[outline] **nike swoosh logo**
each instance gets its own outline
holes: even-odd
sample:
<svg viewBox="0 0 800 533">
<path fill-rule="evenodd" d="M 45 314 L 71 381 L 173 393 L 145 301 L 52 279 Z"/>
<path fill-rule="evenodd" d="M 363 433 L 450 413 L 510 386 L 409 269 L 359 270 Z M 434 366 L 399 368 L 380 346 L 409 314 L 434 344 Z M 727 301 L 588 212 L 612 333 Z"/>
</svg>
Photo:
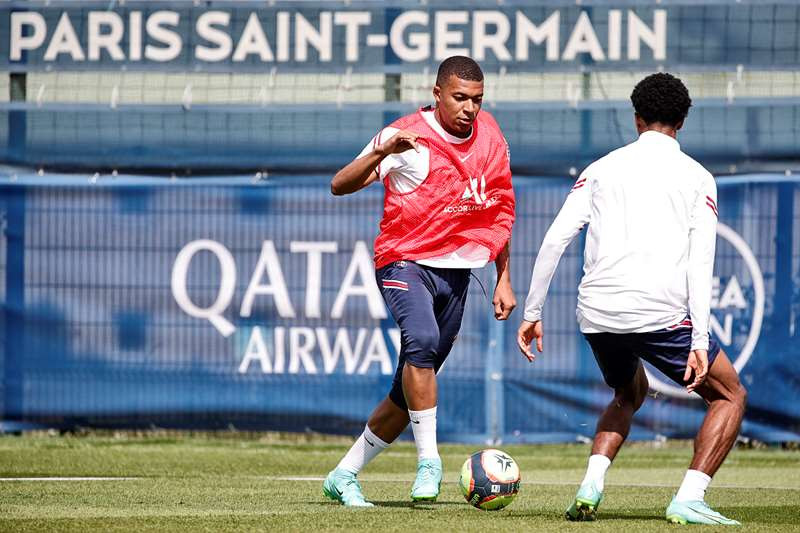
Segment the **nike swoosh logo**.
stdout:
<svg viewBox="0 0 800 533">
<path fill-rule="evenodd" d="M 463 163 L 467 161 L 471 156 L 474 153 L 470 152 L 464 157 L 458 157 L 461 162 Z"/>
<path fill-rule="evenodd" d="M 690 509 L 699 515 L 700 515 L 716 522 L 717 523 L 721 524 L 723 523 L 720 518 L 720 517 L 713 515 L 708 514 L 704 512 L 690 507 Z"/>
<path fill-rule="evenodd" d="M 416 420 L 411 420 L 411 422 L 415 424 L 419 424 L 420 422 Z"/>
<path fill-rule="evenodd" d="M 372 447 L 374 447 L 374 443 L 373 443 L 370 441 L 365 437 L 364 436 L 365 441 Z"/>
</svg>

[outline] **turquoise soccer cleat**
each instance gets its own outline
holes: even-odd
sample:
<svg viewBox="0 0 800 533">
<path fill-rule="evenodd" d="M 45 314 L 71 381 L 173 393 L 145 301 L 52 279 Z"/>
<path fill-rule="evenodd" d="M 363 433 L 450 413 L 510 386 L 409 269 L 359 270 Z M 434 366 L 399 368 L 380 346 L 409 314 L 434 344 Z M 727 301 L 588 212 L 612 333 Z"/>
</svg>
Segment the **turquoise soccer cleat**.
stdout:
<svg viewBox="0 0 800 533">
<path fill-rule="evenodd" d="M 439 494 L 442 477 L 442 463 L 440 458 L 434 459 L 423 459 L 418 462 L 417 475 L 411 491 L 411 499 L 414 501 L 435 501 Z"/>
<path fill-rule="evenodd" d="M 573 521 L 592 521 L 596 520 L 596 515 L 599 505 L 603 498 L 603 494 L 592 481 L 581 485 L 577 492 L 574 501 L 566 511 L 565 515 L 568 520 Z"/>
<path fill-rule="evenodd" d="M 373 504 L 365 500 L 361 487 L 356 478 L 356 475 L 346 470 L 337 468 L 329 473 L 323 484 L 323 493 L 326 497 L 339 502 L 348 507 L 373 507 Z"/>
<path fill-rule="evenodd" d="M 677 501 L 673 498 L 666 511 L 666 518 L 668 522 L 679 524 L 729 525 L 733 526 L 742 525 L 738 521 L 728 518 L 713 510 L 703 500 L 687 501 Z"/>
</svg>

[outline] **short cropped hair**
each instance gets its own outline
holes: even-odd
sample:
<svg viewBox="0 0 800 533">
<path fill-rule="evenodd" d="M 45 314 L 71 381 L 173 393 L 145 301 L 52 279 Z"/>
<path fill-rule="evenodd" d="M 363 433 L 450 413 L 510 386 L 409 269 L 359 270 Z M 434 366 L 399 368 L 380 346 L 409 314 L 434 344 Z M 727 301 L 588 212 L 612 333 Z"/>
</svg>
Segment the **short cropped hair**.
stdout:
<svg viewBox="0 0 800 533">
<path fill-rule="evenodd" d="M 656 73 L 646 77 L 636 85 L 630 97 L 636 113 L 643 119 L 646 124 L 657 122 L 668 125 L 675 126 L 685 119 L 691 106 L 691 99 L 687 89 L 680 79 L 666 73 Z"/>
<path fill-rule="evenodd" d="M 470 58 L 465 56 L 453 56 L 444 60 L 439 66 L 437 75 L 436 84 L 441 87 L 447 82 L 452 75 L 454 75 L 463 80 L 483 82 L 484 77 L 483 73 L 477 62 Z"/>
</svg>

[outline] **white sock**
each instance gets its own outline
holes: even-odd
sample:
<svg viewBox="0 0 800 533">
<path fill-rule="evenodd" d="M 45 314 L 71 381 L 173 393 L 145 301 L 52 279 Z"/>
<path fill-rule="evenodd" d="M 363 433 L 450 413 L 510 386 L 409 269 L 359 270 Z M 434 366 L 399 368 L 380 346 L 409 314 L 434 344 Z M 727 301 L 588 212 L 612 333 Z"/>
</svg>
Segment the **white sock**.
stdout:
<svg viewBox="0 0 800 533">
<path fill-rule="evenodd" d="M 598 454 L 595 454 L 590 456 L 586 473 L 581 485 L 585 484 L 589 482 L 594 482 L 599 491 L 603 491 L 604 487 L 604 477 L 611 464 L 611 460 L 606 456 Z"/>
<path fill-rule="evenodd" d="M 418 459 L 432 459 L 439 458 L 436 434 L 436 418 L 437 406 L 429 409 L 418 411 L 409 410 L 409 414 L 413 433 L 418 453 Z"/>
<path fill-rule="evenodd" d="M 706 490 L 711 481 L 711 477 L 701 471 L 688 469 L 675 498 L 678 501 L 703 501 Z"/>
<path fill-rule="evenodd" d="M 341 468 L 356 474 L 362 469 L 375 457 L 382 451 L 390 445 L 385 442 L 374 434 L 367 425 L 364 431 L 358 438 L 336 467 Z"/>
</svg>

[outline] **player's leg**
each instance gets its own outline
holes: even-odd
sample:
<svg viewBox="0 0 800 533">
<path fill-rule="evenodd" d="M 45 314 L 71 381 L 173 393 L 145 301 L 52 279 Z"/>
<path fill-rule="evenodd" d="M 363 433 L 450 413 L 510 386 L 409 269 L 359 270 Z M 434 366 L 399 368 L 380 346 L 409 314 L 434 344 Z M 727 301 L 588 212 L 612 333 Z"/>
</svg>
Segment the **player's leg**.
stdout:
<svg viewBox="0 0 800 533">
<path fill-rule="evenodd" d="M 746 390 L 741 384 L 736 371 L 724 351 L 720 350 L 709 370 L 706 381 L 697 388 L 697 392 L 708 403 L 708 410 L 695 441 L 695 451 L 690 468 L 697 469 L 712 477 L 719 468 L 735 442 L 741 425 L 746 403 Z"/>
<path fill-rule="evenodd" d="M 409 421 L 407 409 L 400 406 L 388 395 L 374 410 L 370 416 L 363 432 L 356 440 L 334 470 L 330 472 L 323 486 L 325 495 L 348 506 L 372 506 L 364 498 L 356 477 L 360 471 L 380 453 L 384 450 L 402 433 Z"/>
<path fill-rule="evenodd" d="M 370 416 L 363 436 L 364 446 L 359 446 L 358 440 L 347 454 L 353 456 L 354 460 L 347 467 L 352 470 L 358 464 L 364 465 L 398 437 L 407 426 L 413 415 L 418 422 L 412 425 L 420 462 L 424 464 L 432 459 L 438 460 L 438 454 L 435 435 L 436 434 L 435 401 L 432 409 L 416 411 L 410 408 L 406 398 L 406 389 L 414 394 L 421 383 L 412 383 L 410 387 L 404 384 L 404 376 L 408 376 L 407 367 L 410 353 L 418 353 L 422 351 L 434 351 L 432 335 L 438 338 L 438 332 L 425 334 L 424 327 L 417 325 L 414 333 L 409 333 L 408 312 L 403 311 L 402 306 L 397 305 L 397 299 L 390 296 L 386 302 L 393 301 L 390 308 L 401 329 L 401 347 L 398 364 L 389 394 L 376 408 Z M 416 311 L 424 311 L 432 308 L 432 304 L 417 307 Z M 435 324 L 432 312 L 430 318 L 424 321 L 428 324 Z M 430 369 L 433 374 L 437 368 L 434 361 L 434 368 Z M 432 499 L 436 496 L 428 495 L 425 499 Z M 431 491 L 422 491 L 423 497 Z M 374 443 L 374 448 L 369 445 L 370 440 Z M 346 463 L 347 455 L 342 462 Z M 362 449 L 368 453 L 362 453 Z"/>
<path fill-rule="evenodd" d="M 432 308 L 433 298 L 425 282 L 420 276 L 420 267 L 410 262 L 396 262 L 380 269 L 376 273 L 377 281 L 389 309 L 401 329 L 401 348 L 398 365 L 389 395 L 376 407 L 370 416 L 364 430 L 339 463 L 336 469 L 330 472 L 323 486 L 324 494 L 349 506 L 362 506 L 366 504 L 356 477 L 363 468 L 401 434 L 409 422 L 409 412 L 403 392 L 403 376 L 409 354 L 425 349 L 424 343 L 432 345 L 433 341 L 427 341 L 414 331 L 418 323 L 435 323 Z M 431 308 L 428 316 L 418 317 L 427 308 Z"/>
<path fill-rule="evenodd" d="M 387 305 L 400 329 L 401 337 L 401 351 L 397 371 L 389 397 L 398 407 L 407 409 L 408 418 L 411 423 L 418 454 L 417 478 L 428 470 L 427 465 L 436 464 L 441 465 L 436 442 L 436 418 L 437 390 L 435 374 L 436 356 L 440 335 L 434 312 L 434 301 L 437 288 L 437 269 L 430 269 L 412 262 L 401 261 L 396 263 L 382 276 L 381 287 Z M 420 485 L 416 480 L 411 498 L 417 500 L 434 500 L 438 495 L 438 490 L 433 491 L 427 483 L 420 490 Z"/>
<path fill-rule="evenodd" d="M 720 350 L 710 365 L 706 381 L 695 390 L 705 400 L 708 406 L 706 415 L 694 443 L 694 454 L 690 466 L 678 491 L 666 512 L 668 520 L 681 523 L 694 523 L 738 525 L 737 521 L 725 517 L 709 508 L 704 501 L 705 493 L 712 478 L 726 457 L 736 440 L 743 416 L 746 402 L 746 391 L 739 381 L 737 373 L 724 352 Z"/>
<path fill-rule="evenodd" d="M 695 454 L 676 496 L 667 508 L 666 517 L 670 522 L 724 525 L 734 525 L 739 523 L 725 517 L 708 507 L 704 501 L 705 490 L 734 443 L 742 420 L 747 393 L 740 383 L 735 370 L 715 339 L 711 338 L 708 352 L 709 368 L 706 381 L 695 390 L 707 403 L 708 411 L 695 441 Z M 683 379 L 690 351 L 692 328 L 677 325 L 667 329 L 641 335 L 643 358 L 655 366 L 665 375 L 680 386 L 688 384 Z"/>
<path fill-rule="evenodd" d="M 433 459 L 439 459 L 436 437 L 436 419 L 438 391 L 434 367 L 434 361 L 435 347 L 438 342 L 438 331 L 434 323 L 428 326 L 429 331 L 417 336 L 417 344 L 421 350 L 428 351 L 428 356 L 419 351 L 414 359 L 407 358 L 402 375 L 402 389 L 408 408 L 408 412 L 418 453 L 418 460 Z"/>
<path fill-rule="evenodd" d="M 431 409 L 437 405 L 437 390 L 434 366 L 419 366 L 421 364 L 425 365 L 429 364 L 427 357 L 423 360 L 408 361 L 404 367 L 402 377 L 403 389 L 409 410 L 419 411 Z M 438 338 L 438 332 L 432 329 L 425 333 L 423 339 L 418 335 L 418 346 L 432 349 Z M 429 363 L 433 365 L 432 357 Z"/>
<path fill-rule="evenodd" d="M 614 396 L 601 415 L 598 421 L 592 448 L 592 456 L 601 456 L 607 459 L 609 464 L 614 459 L 629 433 L 634 413 L 641 407 L 647 394 L 648 382 L 642 363 L 638 361 L 638 366 L 633 377 L 628 384 L 615 388 Z M 593 477 L 587 471 L 587 477 L 597 481 L 602 489 L 604 471 Z"/>
<path fill-rule="evenodd" d="M 566 512 L 566 519 L 577 521 L 595 521 L 598 508 L 603 496 L 605 474 L 629 433 L 634 413 L 640 408 L 646 396 L 649 385 L 642 364 L 630 348 L 630 335 L 620 335 L 608 333 L 585 334 L 590 345 L 607 384 L 614 389 L 614 396 L 599 418 L 585 476 L 572 503 Z"/>
<path fill-rule="evenodd" d="M 408 410 L 402 402 L 400 405 L 389 395 L 378 405 L 368 419 L 367 427 L 376 436 L 383 441 L 390 444 L 396 440 L 409 424 L 409 415 Z"/>
<path fill-rule="evenodd" d="M 691 468 L 702 471 L 711 477 L 715 474 L 733 446 L 742 423 L 747 396 L 747 392 L 739 380 L 739 376 L 724 351 L 720 350 L 709 370 L 705 383 L 697 387 L 697 393 L 708 403 L 708 410 L 695 440 Z"/>
<path fill-rule="evenodd" d="M 430 273 L 435 289 L 434 306 L 435 324 L 438 330 L 438 343 L 434 351 L 435 356 L 433 371 L 437 374 L 449 354 L 460 328 L 469 284 L 469 270 L 461 269 L 436 269 Z M 412 424 L 418 449 L 418 462 L 417 475 L 411 493 L 412 499 L 416 501 L 433 501 L 438 497 L 442 478 L 442 463 L 438 453 L 436 429 L 437 415 L 437 404 L 417 404 L 421 411 L 410 410 L 412 422 L 419 421 Z M 426 386 L 435 391 L 436 384 L 435 380 Z M 413 405 L 411 399 L 406 395 L 409 405 Z"/>
</svg>

